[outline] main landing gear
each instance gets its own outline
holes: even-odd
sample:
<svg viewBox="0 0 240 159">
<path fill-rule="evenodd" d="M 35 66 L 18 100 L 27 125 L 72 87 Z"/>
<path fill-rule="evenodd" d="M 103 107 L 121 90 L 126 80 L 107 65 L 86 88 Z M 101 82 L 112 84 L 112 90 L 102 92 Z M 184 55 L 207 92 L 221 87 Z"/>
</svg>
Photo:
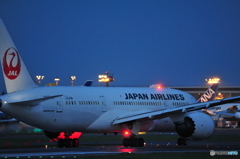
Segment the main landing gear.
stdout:
<svg viewBox="0 0 240 159">
<path fill-rule="evenodd" d="M 63 138 L 58 139 L 58 146 L 59 148 L 68 147 L 78 147 L 79 145 L 79 141 L 78 139 L 81 135 L 81 133 L 73 132 L 66 132 L 65 134 L 64 132 Z"/>
<path fill-rule="evenodd" d="M 144 139 L 142 138 L 137 138 L 133 137 L 131 138 L 124 138 L 123 141 L 123 146 L 126 147 L 130 147 L 128 146 L 133 147 L 143 147 L 144 145 Z"/>
<path fill-rule="evenodd" d="M 79 145 L 79 140 L 77 139 L 59 139 L 58 142 L 58 146 L 59 148 L 68 147 L 78 147 Z"/>
<path fill-rule="evenodd" d="M 177 143 L 179 146 L 182 145 L 187 145 L 188 142 L 189 141 L 183 138 L 178 138 Z"/>
</svg>

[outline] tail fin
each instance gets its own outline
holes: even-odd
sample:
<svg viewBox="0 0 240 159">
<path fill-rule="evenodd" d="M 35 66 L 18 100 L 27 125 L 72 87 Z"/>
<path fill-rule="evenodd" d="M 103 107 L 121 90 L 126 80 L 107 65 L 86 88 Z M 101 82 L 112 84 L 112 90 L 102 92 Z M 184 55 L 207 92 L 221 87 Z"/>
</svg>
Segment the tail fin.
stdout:
<svg viewBox="0 0 240 159">
<path fill-rule="evenodd" d="M 5 82 L 7 92 L 9 93 L 21 90 L 33 88 L 37 86 L 30 75 L 16 48 L 4 24 L 0 18 L 0 55 L 2 67 L 3 74 Z"/>
<path fill-rule="evenodd" d="M 214 100 L 217 94 L 219 83 L 215 83 L 211 85 L 205 93 L 201 96 L 197 102 L 199 103 L 203 102 L 212 101 Z"/>
<path fill-rule="evenodd" d="M 94 80 L 88 80 L 82 85 L 85 86 L 90 87 L 92 85 L 93 81 Z"/>
</svg>

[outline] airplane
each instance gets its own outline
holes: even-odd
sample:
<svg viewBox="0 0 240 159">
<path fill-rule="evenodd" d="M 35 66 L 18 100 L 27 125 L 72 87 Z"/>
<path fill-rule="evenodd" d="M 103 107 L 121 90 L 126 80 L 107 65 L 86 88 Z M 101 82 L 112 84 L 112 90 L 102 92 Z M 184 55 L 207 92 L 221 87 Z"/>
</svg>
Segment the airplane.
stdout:
<svg viewBox="0 0 240 159">
<path fill-rule="evenodd" d="M 92 86 L 93 80 L 88 80 L 82 85 L 88 87 Z"/>
<path fill-rule="evenodd" d="M 17 120 L 7 115 L 2 112 L 0 112 L 0 123 L 7 122 L 16 122 Z"/>
<path fill-rule="evenodd" d="M 154 120 L 152 125 L 149 129 L 148 131 L 155 132 L 168 132 L 175 131 L 175 125 L 171 118 L 167 117 L 168 118 L 158 119 Z M 197 101 L 199 103 L 208 101 L 212 101 L 215 100 L 216 95 L 217 95 L 219 84 L 220 83 L 213 83 L 203 94 Z M 209 110 L 207 109 L 206 109 L 201 110 L 205 113 Z M 216 107 L 212 107 L 208 109 L 211 109 Z M 180 102 L 179 104 L 181 104 Z M 199 111 L 201 111 L 200 109 Z M 185 143 L 186 145 L 186 142 Z"/>
<path fill-rule="evenodd" d="M 240 125 L 240 108 L 239 110 L 240 103 L 232 103 L 230 104 L 225 104 L 214 107 L 209 108 L 207 109 L 203 109 L 202 111 L 207 114 L 211 116 L 214 120 L 215 119 L 219 120 L 220 117 L 224 119 L 226 121 L 230 121 L 232 125 L 233 124 L 236 124 L 236 121 L 239 127 Z M 217 90 L 211 89 L 213 90 L 209 90 L 207 94 L 206 92 L 206 95 L 202 94 L 204 95 L 197 101 L 207 101 L 207 97 L 213 96 L 211 98 L 211 100 L 213 100 L 215 99 Z"/>
<path fill-rule="evenodd" d="M 230 124 L 234 126 L 237 122 L 238 127 L 240 127 L 240 103 L 231 103 L 229 104 L 225 104 L 210 108 L 205 112 L 213 117 L 211 118 L 213 118 L 218 121 L 220 117 L 226 121 L 230 122 Z"/>
<path fill-rule="evenodd" d="M 188 140 L 202 140 L 211 137 L 214 131 L 214 124 L 212 119 L 208 115 L 196 110 L 200 110 L 227 103 L 239 101 L 240 96 L 236 97 L 227 98 L 220 100 L 198 103 L 194 97 L 187 93 L 179 90 L 164 88 L 160 89 L 148 88 L 108 87 L 76 87 L 68 86 L 40 87 L 34 82 L 27 69 L 6 28 L 2 20 L 0 20 L 0 55 L 3 73 L 7 94 L 0 96 L 0 111 L 4 112 L 12 117 L 29 125 L 42 129 L 49 138 L 57 140 L 59 147 L 79 147 L 79 139 L 82 133 L 97 132 L 111 132 L 115 133 L 120 132 L 125 133 L 127 130 L 129 135 L 123 139 L 123 146 L 128 147 L 144 147 L 144 139 L 136 137 L 138 132 L 148 130 L 151 122 L 156 119 L 160 119 L 168 117 L 174 122 L 177 134 L 181 137 L 177 140 L 179 145 L 183 145 Z M 176 104 L 181 102 L 181 105 Z"/>
<path fill-rule="evenodd" d="M 11 117 L 0 111 L 0 123 L 5 122 L 13 122 L 17 121 L 17 120 Z M 85 86 L 88 87 L 92 85 L 93 81 L 94 80 L 88 80 L 81 86 Z"/>
</svg>

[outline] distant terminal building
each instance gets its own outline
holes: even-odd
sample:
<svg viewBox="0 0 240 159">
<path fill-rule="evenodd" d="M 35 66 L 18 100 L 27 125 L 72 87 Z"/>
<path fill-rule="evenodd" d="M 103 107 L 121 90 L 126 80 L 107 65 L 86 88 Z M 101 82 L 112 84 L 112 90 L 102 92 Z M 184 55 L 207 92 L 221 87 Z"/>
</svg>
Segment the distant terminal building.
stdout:
<svg viewBox="0 0 240 159">
<path fill-rule="evenodd" d="M 211 77 L 213 78 L 205 79 L 205 80 L 207 83 L 207 85 L 203 86 L 171 86 L 168 88 L 177 89 L 186 92 L 187 92 L 193 96 L 197 99 L 199 99 L 203 94 L 209 87 L 211 85 L 215 83 L 220 83 L 220 78 L 218 77 Z M 219 85 L 218 91 L 217 93 L 216 100 L 226 98 L 238 96 L 240 96 L 240 86 L 223 86 Z M 158 84 L 154 84 L 149 87 L 153 87 L 158 88 L 159 86 Z"/>
<path fill-rule="evenodd" d="M 215 98 L 219 99 L 231 97 L 240 96 L 240 86 L 219 86 L 218 93 L 217 97 Z M 199 99 L 202 94 L 207 90 L 209 86 L 170 86 L 172 87 L 168 87 L 171 88 L 181 90 L 187 92 L 193 96 L 197 99 Z"/>
</svg>

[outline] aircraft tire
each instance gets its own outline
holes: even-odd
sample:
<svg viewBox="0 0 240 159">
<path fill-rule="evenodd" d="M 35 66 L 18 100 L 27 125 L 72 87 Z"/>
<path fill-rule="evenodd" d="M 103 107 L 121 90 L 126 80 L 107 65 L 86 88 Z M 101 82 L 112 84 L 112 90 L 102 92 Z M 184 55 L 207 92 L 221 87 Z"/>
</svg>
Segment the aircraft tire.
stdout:
<svg viewBox="0 0 240 159">
<path fill-rule="evenodd" d="M 178 138 L 177 142 L 178 146 L 180 146 L 184 143 L 182 143 L 182 139 L 180 138 Z"/>
<path fill-rule="evenodd" d="M 136 138 L 131 138 L 130 140 L 131 142 L 130 147 L 138 147 L 138 139 Z"/>
<path fill-rule="evenodd" d="M 68 147 L 78 147 L 79 145 L 79 140 L 77 139 L 59 139 L 58 142 L 58 146 L 59 148 Z"/>
<path fill-rule="evenodd" d="M 129 145 L 129 139 L 128 138 L 124 138 L 123 141 L 123 145 L 124 147 L 128 147 Z"/>
<path fill-rule="evenodd" d="M 73 147 L 73 140 L 71 139 L 65 139 L 65 145 L 66 143 L 65 147 Z"/>
<path fill-rule="evenodd" d="M 183 145 L 187 145 L 188 143 L 188 141 L 184 139 L 183 140 Z"/>
<path fill-rule="evenodd" d="M 59 139 L 58 142 L 58 147 L 61 148 L 65 147 L 65 143 L 64 139 Z"/>
<path fill-rule="evenodd" d="M 79 140 L 77 139 L 73 139 L 73 147 L 79 147 Z"/>
<path fill-rule="evenodd" d="M 133 147 L 143 147 L 144 145 L 144 139 L 142 138 L 124 138 L 123 141 L 123 146 L 126 147 L 130 147 L 128 146 Z"/>
<path fill-rule="evenodd" d="M 143 147 L 144 145 L 144 140 L 145 139 L 141 138 L 136 139 L 138 140 L 138 147 Z"/>
<path fill-rule="evenodd" d="M 182 138 L 178 138 L 177 143 L 179 146 L 183 145 L 187 145 L 188 143 L 188 141 L 187 140 Z"/>
</svg>

